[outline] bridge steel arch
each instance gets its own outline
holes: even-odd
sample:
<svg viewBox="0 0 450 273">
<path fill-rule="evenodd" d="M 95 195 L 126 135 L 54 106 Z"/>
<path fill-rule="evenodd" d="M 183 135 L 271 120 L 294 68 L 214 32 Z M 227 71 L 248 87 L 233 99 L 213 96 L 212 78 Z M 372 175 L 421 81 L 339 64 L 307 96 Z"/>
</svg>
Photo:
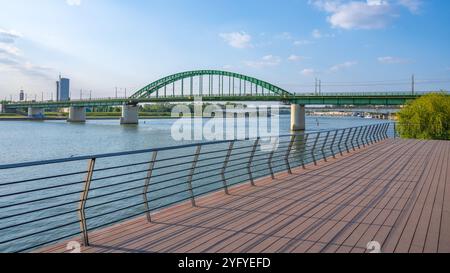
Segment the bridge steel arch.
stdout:
<svg viewBox="0 0 450 273">
<path fill-rule="evenodd" d="M 186 79 L 197 77 L 208 76 L 220 76 L 238 79 L 248 82 L 256 86 L 269 91 L 269 92 L 282 97 L 288 97 L 293 96 L 293 94 L 277 86 L 253 77 L 231 72 L 216 70 L 197 70 L 195 71 L 191 71 L 183 72 L 171 75 L 158 80 L 144 87 L 131 96 L 130 99 L 145 99 L 150 98 L 150 96 L 158 92 L 160 89 L 179 81 Z M 222 89 L 223 87 L 223 77 L 222 79 Z"/>
</svg>

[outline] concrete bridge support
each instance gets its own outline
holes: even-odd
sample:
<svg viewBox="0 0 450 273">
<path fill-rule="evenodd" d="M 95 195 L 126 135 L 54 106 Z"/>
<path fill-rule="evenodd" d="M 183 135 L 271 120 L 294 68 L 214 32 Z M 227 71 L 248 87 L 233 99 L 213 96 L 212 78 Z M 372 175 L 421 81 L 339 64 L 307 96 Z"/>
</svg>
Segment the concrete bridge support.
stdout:
<svg viewBox="0 0 450 273">
<path fill-rule="evenodd" d="M 122 116 L 120 120 L 120 123 L 124 125 L 129 124 L 138 124 L 139 122 L 139 107 L 136 105 L 128 105 L 124 104 L 122 108 Z"/>
<path fill-rule="evenodd" d="M 306 112 L 305 105 L 292 104 L 291 107 L 291 130 L 294 131 L 302 131 L 306 130 Z"/>
<path fill-rule="evenodd" d="M 84 107 L 76 107 L 72 106 L 69 110 L 69 117 L 67 121 L 70 122 L 75 122 L 82 123 L 86 122 L 86 108 Z"/>
<path fill-rule="evenodd" d="M 28 110 L 28 118 L 33 119 L 41 119 L 45 118 L 44 111 L 44 109 L 43 108 L 39 108 L 29 107 Z"/>
</svg>

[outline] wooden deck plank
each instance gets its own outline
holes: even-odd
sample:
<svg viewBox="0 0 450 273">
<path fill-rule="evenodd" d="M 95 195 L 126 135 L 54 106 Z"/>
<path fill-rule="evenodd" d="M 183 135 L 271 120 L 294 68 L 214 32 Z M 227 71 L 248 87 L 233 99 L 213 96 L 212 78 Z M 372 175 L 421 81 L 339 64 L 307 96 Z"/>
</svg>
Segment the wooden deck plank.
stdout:
<svg viewBox="0 0 450 273">
<path fill-rule="evenodd" d="M 419 176 L 419 181 L 414 186 L 410 192 L 406 202 L 402 202 L 403 206 L 402 212 L 394 222 L 394 228 L 389 232 L 384 245 L 384 250 L 387 252 L 391 252 L 395 251 L 400 252 L 408 252 L 411 245 L 407 243 L 403 243 L 403 246 L 400 241 L 406 228 L 408 222 L 411 222 L 410 218 L 415 209 L 420 208 L 420 203 L 417 203 L 419 196 L 423 196 L 424 190 L 428 188 L 435 167 L 436 157 L 439 157 L 439 146 L 443 143 L 437 142 L 427 142 L 430 152 L 422 157 L 422 160 L 425 164 L 425 168 L 421 172 Z"/>
</svg>

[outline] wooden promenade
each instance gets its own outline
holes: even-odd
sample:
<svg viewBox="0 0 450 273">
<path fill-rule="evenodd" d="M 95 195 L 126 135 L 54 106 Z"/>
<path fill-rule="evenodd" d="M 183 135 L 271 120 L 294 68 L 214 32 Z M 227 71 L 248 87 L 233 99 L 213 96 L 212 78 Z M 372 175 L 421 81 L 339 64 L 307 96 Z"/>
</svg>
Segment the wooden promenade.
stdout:
<svg viewBox="0 0 450 273">
<path fill-rule="evenodd" d="M 90 233 L 91 246 L 82 248 L 82 253 L 103 252 L 124 252 L 203 253 L 222 252 L 243 253 L 367 252 L 367 242 L 376 241 L 381 245 L 381 251 L 386 253 L 399 252 L 450 252 L 450 142 L 390 139 L 317 165 L 308 165 L 305 171 L 301 168 L 294 169 L 292 175 L 280 174 L 273 180 L 268 178 L 259 180 L 254 187 L 247 184 L 234 187 L 227 196 L 222 191 L 197 199 L 197 207 L 192 207 L 188 202 L 162 211 L 153 215 L 154 223 L 148 223 L 145 216 Z M 66 252 L 66 241 L 37 251 L 41 252 Z"/>
</svg>

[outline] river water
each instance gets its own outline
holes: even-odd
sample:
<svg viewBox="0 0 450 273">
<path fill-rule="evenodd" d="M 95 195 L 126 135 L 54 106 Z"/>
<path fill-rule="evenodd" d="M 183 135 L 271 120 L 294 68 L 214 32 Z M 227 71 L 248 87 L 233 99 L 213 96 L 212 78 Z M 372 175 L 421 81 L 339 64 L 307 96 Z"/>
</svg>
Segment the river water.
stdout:
<svg viewBox="0 0 450 273">
<path fill-rule="evenodd" d="M 48 165 L 9 170 L 0 170 L 0 252 L 9 252 L 20 251 L 63 238 L 70 238 L 79 233 L 78 216 L 76 212 L 85 174 L 78 174 L 68 177 L 61 177 L 53 175 L 72 173 L 86 170 L 86 161 L 59 165 Z M 60 158 L 156 148 L 186 144 L 186 142 L 177 142 L 170 136 L 175 119 L 141 120 L 139 126 L 121 126 L 118 120 L 102 120 L 88 121 L 84 124 L 71 124 L 64 121 L 45 121 L 41 122 L 21 121 L 0 121 L 0 165 Z M 139 162 L 148 162 L 150 154 L 143 154 L 138 156 L 99 160 L 95 167 L 94 181 L 89 196 L 87 210 L 88 228 L 93 229 L 137 215 L 142 215 L 145 211 L 142 201 L 142 187 L 146 172 L 146 165 L 137 166 L 102 172 L 97 170 L 114 166 Z M 184 167 L 178 172 L 177 167 L 164 168 L 164 164 L 179 163 L 174 159 L 157 167 L 161 170 L 154 172 L 151 187 L 154 191 L 148 193 L 150 209 L 156 209 L 189 198 L 186 188 L 186 178 L 182 174 L 189 170 L 192 159 L 187 157 Z M 380 120 L 356 118 L 307 117 L 307 132 L 353 127 L 386 122 Z M 201 171 L 214 171 L 210 176 L 194 179 L 193 183 L 195 194 L 201 194 L 222 188 L 222 180 L 216 166 L 211 168 L 206 165 L 196 168 Z M 232 184 L 248 181 L 246 166 L 248 159 L 242 161 L 236 160 L 238 171 L 231 170 L 228 177 L 237 177 Z M 289 134 L 290 116 L 282 114 L 279 118 L 280 135 Z M 169 151 L 160 157 L 170 158 L 185 155 L 192 156 L 194 150 L 177 150 L 177 155 Z M 262 165 L 260 169 L 254 170 L 256 175 L 267 176 L 267 166 Z M 223 165 L 224 154 L 215 154 L 218 164 Z M 246 130 L 245 125 L 237 130 Z M 220 151 L 227 152 L 224 146 Z M 170 195 L 181 190 L 180 194 Z M 33 179 L 47 177 L 38 181 Z M 102 177 L 113 177 L 103 180 Z M 18 183 L 14 181 L 27 181 Z M 125 210 L 117 210 L 129 207 Z"/>
<path fill-rule="evenodd" d="M 0 121 L 0 164 L 4 164 L 60 158 L 75 156 L 127 151 L 163 147 L 184 144 L 171 139 L 171 128 L 175 121 L 174 119 L 152 119 L 150 120 L 141 120 L 139 126 L 120 126 L 118 120 L 90 120 L 83 124 L 68 123 L 64 121 L 47 121 L 43 122 L 25 121 Z M 307 117 L 307 131 L 314 131 L 353 127 L 358 126 L 383 122 L 379 120 L 347 117 L 343 118 L 325 117 Z M 290 134 L 290 116 L 282 115 L 279 120 L 280 134 Z"/>
</svg>

